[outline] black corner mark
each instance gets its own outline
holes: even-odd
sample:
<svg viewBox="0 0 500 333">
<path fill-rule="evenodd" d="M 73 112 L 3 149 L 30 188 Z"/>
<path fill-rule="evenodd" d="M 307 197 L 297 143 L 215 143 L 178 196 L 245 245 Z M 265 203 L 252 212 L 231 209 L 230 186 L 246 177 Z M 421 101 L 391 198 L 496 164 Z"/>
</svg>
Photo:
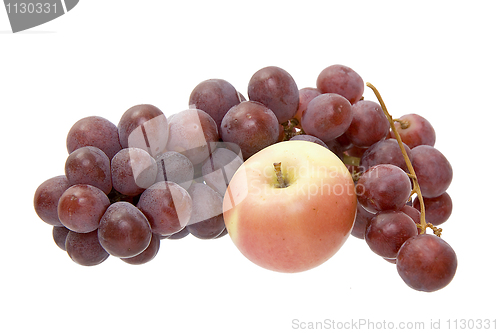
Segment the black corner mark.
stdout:
<svg viewBox="0 0 500 333">
<path fill-rule="evenodd" d="M 80 0 L 4 0 L 4 3 L 10 23 L 13 33 L 29 29 L 55 19 L 63 15 L 68 11 L 74 8 Z"/>
</svg>

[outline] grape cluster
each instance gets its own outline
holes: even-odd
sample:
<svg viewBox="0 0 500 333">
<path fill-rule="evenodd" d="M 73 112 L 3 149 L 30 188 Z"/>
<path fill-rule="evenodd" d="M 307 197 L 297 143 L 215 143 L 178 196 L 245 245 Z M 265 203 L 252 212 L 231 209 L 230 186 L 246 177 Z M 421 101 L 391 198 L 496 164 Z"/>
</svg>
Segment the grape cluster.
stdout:
<svg viewBox="0 0 500 333">
<path fill-rule="evenodd" d="M 378 102 L 363 99 L 364 81 L 358 73 L 345 65 L 331 65 L 319 73 L 315 87 L 298 88 L 292 76 L 281 68 L 274 66 L 262 68 L 250 78 L 246 98 L 230 83 L 221 79 L 209 79 L 198 84 L 190 93 L 188 109 L 167 118 L 159 108 L 149 104 L 136 105 L 125 111 L 117 125 L 99 116 L 84 117 L 73 125 L 67 136 L 67 157 L 64 175 L 54 177 L 41 184 L 35 193 L 34 206 L 39 218 L 53 226 L 54 241 L 76 262 L 82 265 L 97 265 L 111 255 L 131 264 L 142 264 L 154 258 L 163 239 L 180 239 L 190 234 L 201 239 L 217 239 L 226 234 L 222 211 L 222 201 L 231 177 L 246 159 L 264 148 L 283 140 L 304 140 L 314 142 L 330 150 L 343 160 L 355 180 L 358 205 L 352 236 L 365 240 L 371 250 L 389 262 L 396 264 L 398 273 L 409 286 L 417 290 L 434 291 L 446 286 L 456 273 L 457 261 L 454 251 L 440 236 L 441 229 L 436 228 L 451 216 L 452 203 L 447 191 L 453 176 L 451 165 L 443 154 L 435 148 L 436 134 L 430 122 L 418 114 L 408 114 L 393 120 L 373 86 Z M 425 231 L 432 228 L 434 234 Z"/>
</svg>

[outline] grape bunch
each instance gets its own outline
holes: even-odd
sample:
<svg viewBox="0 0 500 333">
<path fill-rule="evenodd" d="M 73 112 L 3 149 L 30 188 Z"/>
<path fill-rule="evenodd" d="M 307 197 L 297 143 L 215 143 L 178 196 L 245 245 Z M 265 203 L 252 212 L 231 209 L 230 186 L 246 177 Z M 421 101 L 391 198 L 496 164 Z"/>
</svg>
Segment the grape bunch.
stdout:
<svg viewBox="0 0 500 333">
<path fill-rule="evenodd" d="M 249 79 L 246 97 L 224 79 L 208 79 L 196 85 L 189 96 L 188 108 L 167 118 L 161 110 L 150 104 L 136 105 L 125 111 L 117 125 L 100 116 L 90 116 L 77 121 L 68 132 L 65 174 L 48 179 L 35 191 L 34 206 L 39 218 L 53 226 L 54 242 L 77 263 L 83 265 L 98 265 L 112 255 L 130 264 L 143 264 L 155 258 L 162 240 L 184 238 L 190 234 L 201 239 L 217 239 L 227 234 L 222 213 L 222 201 L 231 177 L 246 159 L 262 149 L 284 140 L 304 140 L 314 142 L 334 152 L 352 173 L 358 201 L 357 213 L 351 235 L 365 240 L 371 250 L 387 261 L 395 264 L 399 274 L 407 285 L 416 290 L 433 291 L 443 288 L 453 279 L 457 266 L 456 253 L 441 237 L 442 229 L 437 227 L 449 219 L 453 203 L 447 191 L 453 176 L 452 167 L 444 155 L 435 147 L 436 134 L 430 122 L 420 115 L 410 113 L 393 120 L 375 87 L 367 83 L 377 97 L 377 102 L 364 99 L 365 83 L 358 73 L 345 65 L 331 65 L 319 73 L 315 87 L 298 88 L 292 76 L 282 68 L 271 66 L 260 69 Z"/>
</svg>

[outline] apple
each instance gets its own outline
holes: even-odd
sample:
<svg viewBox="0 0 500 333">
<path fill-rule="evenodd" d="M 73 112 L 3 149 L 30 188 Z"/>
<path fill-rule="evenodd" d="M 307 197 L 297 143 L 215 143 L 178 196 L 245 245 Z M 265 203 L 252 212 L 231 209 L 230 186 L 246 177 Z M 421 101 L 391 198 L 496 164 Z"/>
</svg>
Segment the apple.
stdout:
<svg viewBox="0 0 500 333">
<path fill-rule="evenodd" d="M 280 272 L 299 272 L 308 270 L 318 266 L 332 257 L 341 247 L 349 237 L 356 216 L 357 202 L 353 181 L 351 175 L 341 160 L 331 151 L 316 143 L 304 141 L 284 141 L 269 146 L 253 155 L 240 166 L 230 181 L 223 200 L 223 216 L 228 234 L 241 253 L 252 262 L 267 269 Z"/>
</svg>

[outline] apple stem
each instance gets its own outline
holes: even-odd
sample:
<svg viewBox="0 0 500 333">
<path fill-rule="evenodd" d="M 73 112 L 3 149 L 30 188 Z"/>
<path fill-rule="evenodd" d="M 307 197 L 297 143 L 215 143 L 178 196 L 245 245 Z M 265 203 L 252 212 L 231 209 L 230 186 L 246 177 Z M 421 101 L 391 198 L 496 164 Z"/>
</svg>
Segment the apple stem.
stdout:
<svg viewBox="0 0 500 333">
<path fill-rule="evenodd" d="M 427 226 L 433 230 L 434 234 L 440 237 L 442 230 L 441 228 L 437 228 L 431 224 L 426 222 L 425 217 L 425 209 L 423 197 L 421 191 L 415 171 L 412 165 L 408 155 L 405 149 L 401 138 L 395 126 L 394 121 L 392 117 L 389 113 L 381 96 L 377 89 L 370 83 L 367 82 L 366 85 L 372 89 L 378 100 L 384 113 L 390 124 L 391 130 L 392 130 L 402 152 L 404 159 L 409 171 L 409 175 L 412 180 L 413 184 L 413 189 L 412 193 L 416 193 L 419 201 L 421 210 L 420 221 L 417 225 L 419 229 L 419 234 L 425 234 Z"/>
<path fill-rule="evenodd" d="M 283 188 L 287 187 L 284 179 L 283 176 L 281 168 L 281 162 L 277 162 L 279 163 L 273 163 L 275 172 L 277 177 L 278 183 L 277 187 L 279 188 Z"/>
</svg>

